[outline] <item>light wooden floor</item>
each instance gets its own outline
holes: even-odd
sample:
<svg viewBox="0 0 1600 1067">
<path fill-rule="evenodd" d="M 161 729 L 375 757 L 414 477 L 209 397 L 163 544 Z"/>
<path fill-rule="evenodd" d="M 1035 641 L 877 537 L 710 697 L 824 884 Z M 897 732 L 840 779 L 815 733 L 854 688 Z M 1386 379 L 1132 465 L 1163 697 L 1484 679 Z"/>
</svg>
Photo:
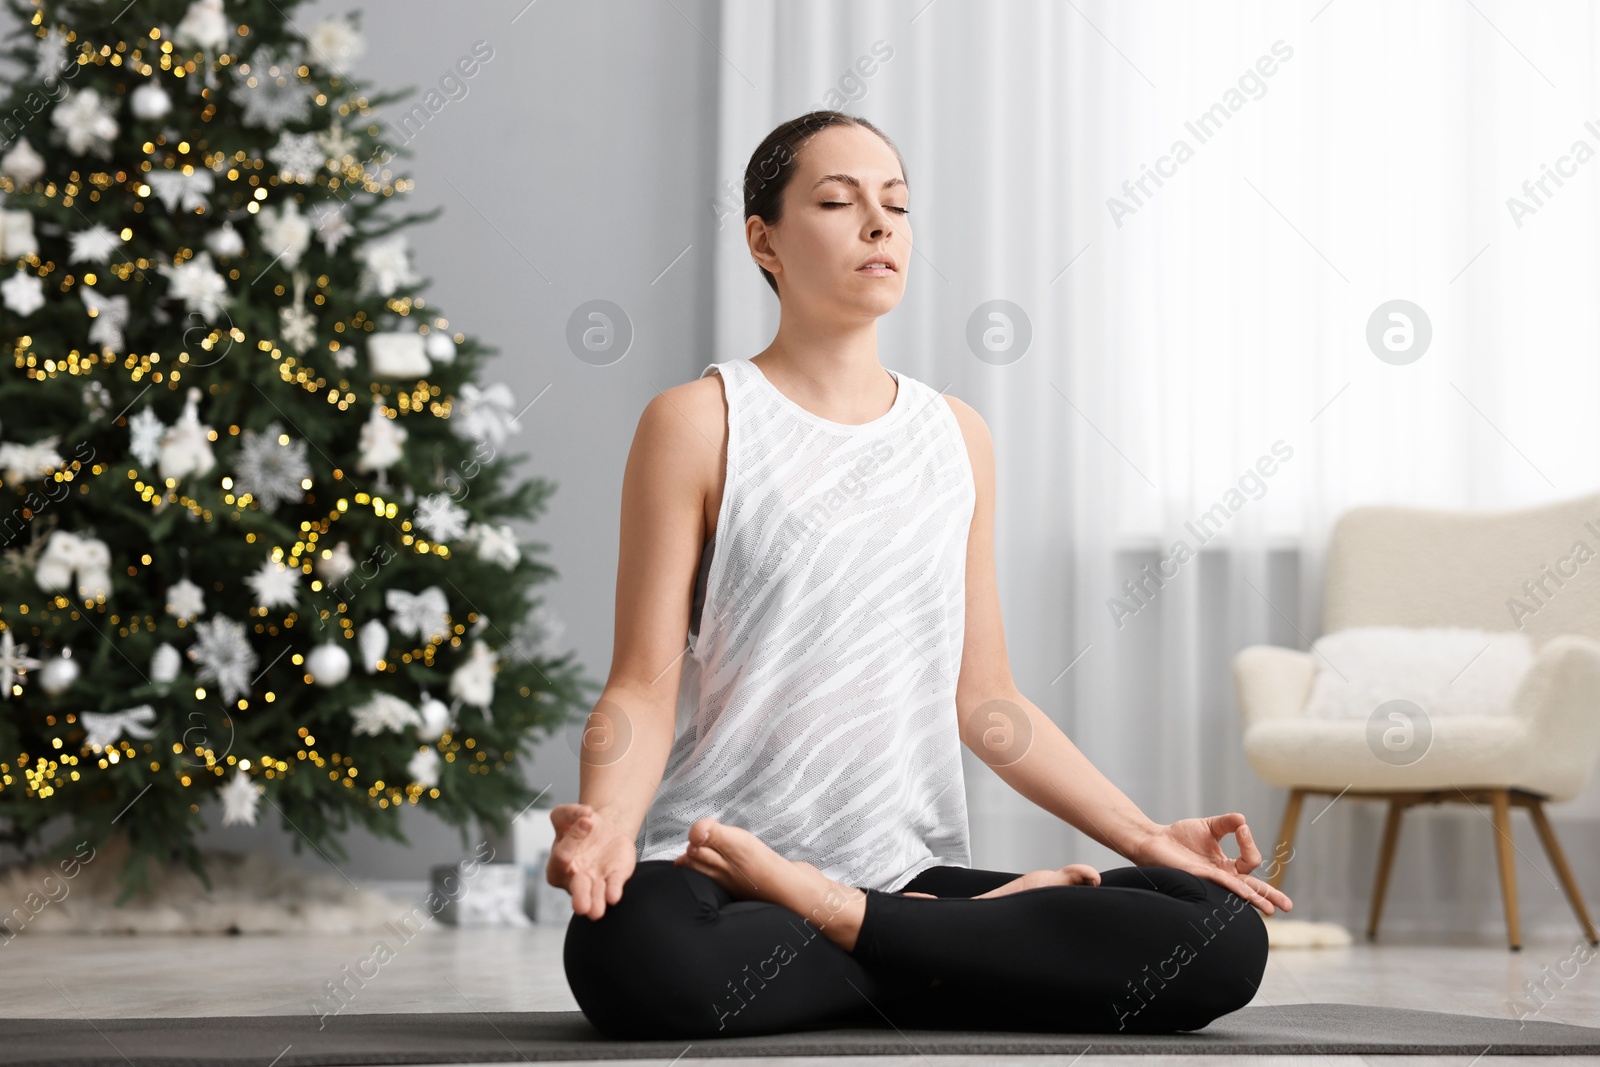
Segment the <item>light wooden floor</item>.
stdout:
<svg viewBox="0 0 1600 1067">
<path fill-rule="evenodd" d="M 126 937 L 49 936 L 23 933 L 0 948 L 0 1017 L 126 1017 L 319 1013 L 336 1007 L 322 988 L 371 955 L 376 936 Z M 1513 1002 L 1527 997 L 1523 982 L 1544 977 L 1553 994 L 1534 1019 L 1600 1026 L 1600 956 L 1564 967 L 1571 979 L 1555 978 L 1581 941 L 1530 938 L 1519 954 L 1493 940 L 1411 943 L 1398 933 L 1377 944 L 1335 949 L 1273 951 L 1256 1005 L 1319 1001 L 1377 1004 L 1516 1018 Z M 561 968 L 562 926 L 535 926 L 524 930 L 459 929 L 438 924 L 404 944 L 385 938 L 398 951 L 351 997 L 344 1012 L 460 1012 L 576 1009 Z M 1554 1057 L 1273 1057 L 1273 1062 L 1338 1067 L 1349 1065 L 1446 1063 L 1477 1067 L 1498 1063 L 1527 1067 Z M 925 1057 L 908 1047 L 907 1055 L 824 1059 L 826 1067 L 960 1067 L 972 1057 Z M 1084 1067 L 1122 1067 L 1178 1061 L 1171 1057 L 1094 1056 L 1092 1049 L 1083 1057 L 1005 1057 L 1007 1061 L 1047 1060 Z M 787 1067 L 802 1061 L 703 1059 L 704 1067 Z M 1181 1062 L 1224 1062 L 1228 1057 L 1189 1057 Z M 1600 1057 L 1562 1058 L 1560 1063 L 1600 1062 Z M 674 1062 L 680 1067 L 697 1062 L 691 1051 Z"/>
</svg>

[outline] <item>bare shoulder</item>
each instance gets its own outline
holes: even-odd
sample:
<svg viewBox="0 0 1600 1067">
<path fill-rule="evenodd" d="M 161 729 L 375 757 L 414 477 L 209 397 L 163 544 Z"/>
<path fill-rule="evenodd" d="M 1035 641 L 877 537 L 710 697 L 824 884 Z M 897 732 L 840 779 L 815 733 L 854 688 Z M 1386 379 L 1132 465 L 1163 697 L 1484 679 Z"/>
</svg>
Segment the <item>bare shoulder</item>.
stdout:
<svg viewBox="0 0 1600 1067">
<path fill-rule="evenodd" d="M 695 527 L 709 534 L 704 522 L 713 521 L 724 475 L 727 440 L 726 405 L 719 374 L 713 374 L 667 388 L 650 399 L 640 416 L 632 448 L 641 475 L 656 486 L 656 491 L 693 505 L 694 512 L 711 515 L 712 520 L 696 518 Z"/>
<path fill-rule="evenodd" d="M 638 435 L 654 446 L 699 452 L 709 445 L 720 448 L 726 437 L 726 405 L 719 374 L 701 377 L 661 391 L 649 401 L 640 417 Z"/>
<path fill-rule="evenodd" d="M 976 410 L 959 398 L 947 394 L 943 394 L 960 426 L 976 481 L 980 488 L 993 480 L 992 440 L 986 423 Z"/>
</svg>

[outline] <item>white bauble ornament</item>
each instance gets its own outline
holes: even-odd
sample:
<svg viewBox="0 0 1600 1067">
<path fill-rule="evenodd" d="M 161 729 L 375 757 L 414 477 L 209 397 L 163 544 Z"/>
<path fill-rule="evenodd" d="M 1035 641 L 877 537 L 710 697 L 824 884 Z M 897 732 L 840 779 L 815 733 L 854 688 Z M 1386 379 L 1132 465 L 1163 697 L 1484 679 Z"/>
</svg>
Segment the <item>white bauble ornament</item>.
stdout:
<svg viewBox="0 0 1600 1067">
<path fill-rule="evenodd" d="M 229 221 L 206 236 L 206 245 L 209 251 L 220 259 L 228 259 L 238 255 L 244 250 L 244 242 L 242 237 Z"/>
<path fill-rule="evenodd" d="M 18 139 L 14 147 L 0 159 L 0 172 L 18 184 L 24 185 L 32 182 L 42 176 L 46 168 L 45 162 L 25 137 Z"/>
<path fill-rule="evenodd" d="M 164 642 L 158 648 L 151 659 L 150 676 L 152 681 L 163 685 L 168 684 L 175 680 L 181 666 L 181 656 L 177 649 L 169 643 Z"/>
<path fill-rule="evenodd" d="M 69 688 L 79 678 L 79 667 L 71 658 L 71 648 L 64 648 L 60 657 L 47 661 L 38 673 L 38 684 L 48 695 L 55 696 Z"/>
<path fill-rule="evenodd" d="M 358 637 L 363 666 L 368 673 L 375 673 L 388 650 L 389 638 L 387 628 L 379 621 L 375 619 L 369 621 L 361 627 Z"/>
<path fill-rule="evenodd" d="M 338 643 L 328 642 L 317 647 L 306 657 L 305 664 L 306 673 L 310 675 L 315 684 L 326 687 L 335 686 L 345 681 L 349 674 L 351 663 L 349 654 Z"/>
<path fill-rule="evenodd" d="M 420 740 L 428 742 L 436 742 L 451 725 L 452 715 L 449 707 L 441 701 L 430 696 L 425 689 L 419 709 L 423 723 L 415 731 Z"/>
<path fill-rule="evenodd" d="M 440 329 L 433 329 L 426 335 L 425 344 L 425 353 L 434 364 L 448 364 L 453 363 L 456 357 L 456 343 L 451 335 Z"/>
<path fill-rule="evenodd" d="M 348 542 L 342 540 L 330 550 L 325 549 L 314 564 L 314 570 L 328 585 L 337 585 L 355 569 L 355 562 L 350 553 Z"/>
<path fill-rule="evenodd" d="M 130 109 L 137 118 L 145 120 L 155 120 L 164 117 L 171 111 L 172 105 L 170 97 L 157 81 L 153 79 L 146 82 L 129 96 Z"/>
<path fill-rule="evenodd" d="M 422 335 L 411 331 L 374 332 L 368 339 L 367 347 L 369 365 L 375 376 L 393 378 L 417 378 L 427 374 L 432 368 L 425 352 Z"/>
</svg>

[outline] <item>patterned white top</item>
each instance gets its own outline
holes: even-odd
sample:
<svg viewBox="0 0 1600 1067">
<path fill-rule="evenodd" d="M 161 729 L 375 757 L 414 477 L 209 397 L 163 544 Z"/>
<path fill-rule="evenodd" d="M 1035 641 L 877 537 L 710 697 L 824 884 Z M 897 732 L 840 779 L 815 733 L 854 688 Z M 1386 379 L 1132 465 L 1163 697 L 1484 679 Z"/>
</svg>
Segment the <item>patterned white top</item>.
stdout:
<svg viewBox="0 0 1600 1067">
<path fill-rule="evenodd" d="M 890 411 L 866 424 L 850 425 L 824 420 L 787 398 L 747 359 L 707 365 L 721 376 L 728 407 L 726 478 L 715 535 L 704 551 L 679 695 L 675 736 L 663 777 L 637 838 L 640 861 L 680 855 L 691 823 L 705 815 L 750 830 L 787 859 L 809 861 L 837 882 L 895 892 L 924 869 L 940 865 L 970 866 L 968 824 L 955 696 L 964 634 L 966 545 L 975 503 L 973 475 L 960 426 L 943 395 L 926 384 L 891 370 L 899 388 Z"/>
</svg>

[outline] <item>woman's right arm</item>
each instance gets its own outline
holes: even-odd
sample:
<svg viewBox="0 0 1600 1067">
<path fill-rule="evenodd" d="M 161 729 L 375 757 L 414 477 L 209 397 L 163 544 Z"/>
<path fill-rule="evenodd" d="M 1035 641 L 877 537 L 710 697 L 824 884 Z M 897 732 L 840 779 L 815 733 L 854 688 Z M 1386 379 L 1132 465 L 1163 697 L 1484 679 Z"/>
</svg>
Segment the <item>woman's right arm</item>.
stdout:
<svg viewBox="0 0 1600 1067">
<path fill-rule="evenodd" d="M 704 541 L 707 493 L 715 491 L 720 500 L 726 438 L 725 410 L 719 382 L 709 376 L 668 390 L 650 400 L 640 417 L 623 478 L 613 657 L 607 682 L 587 720 L 581 749 L 579 803 L 554 806 L 550 815 L 558 833 L 546 879 L 570 892 L 575 912 L 597 920 L 618 899 L 638 857 L 634 843 L 664 771 L 672 743 L 693 586 Z"/>
</svg>

